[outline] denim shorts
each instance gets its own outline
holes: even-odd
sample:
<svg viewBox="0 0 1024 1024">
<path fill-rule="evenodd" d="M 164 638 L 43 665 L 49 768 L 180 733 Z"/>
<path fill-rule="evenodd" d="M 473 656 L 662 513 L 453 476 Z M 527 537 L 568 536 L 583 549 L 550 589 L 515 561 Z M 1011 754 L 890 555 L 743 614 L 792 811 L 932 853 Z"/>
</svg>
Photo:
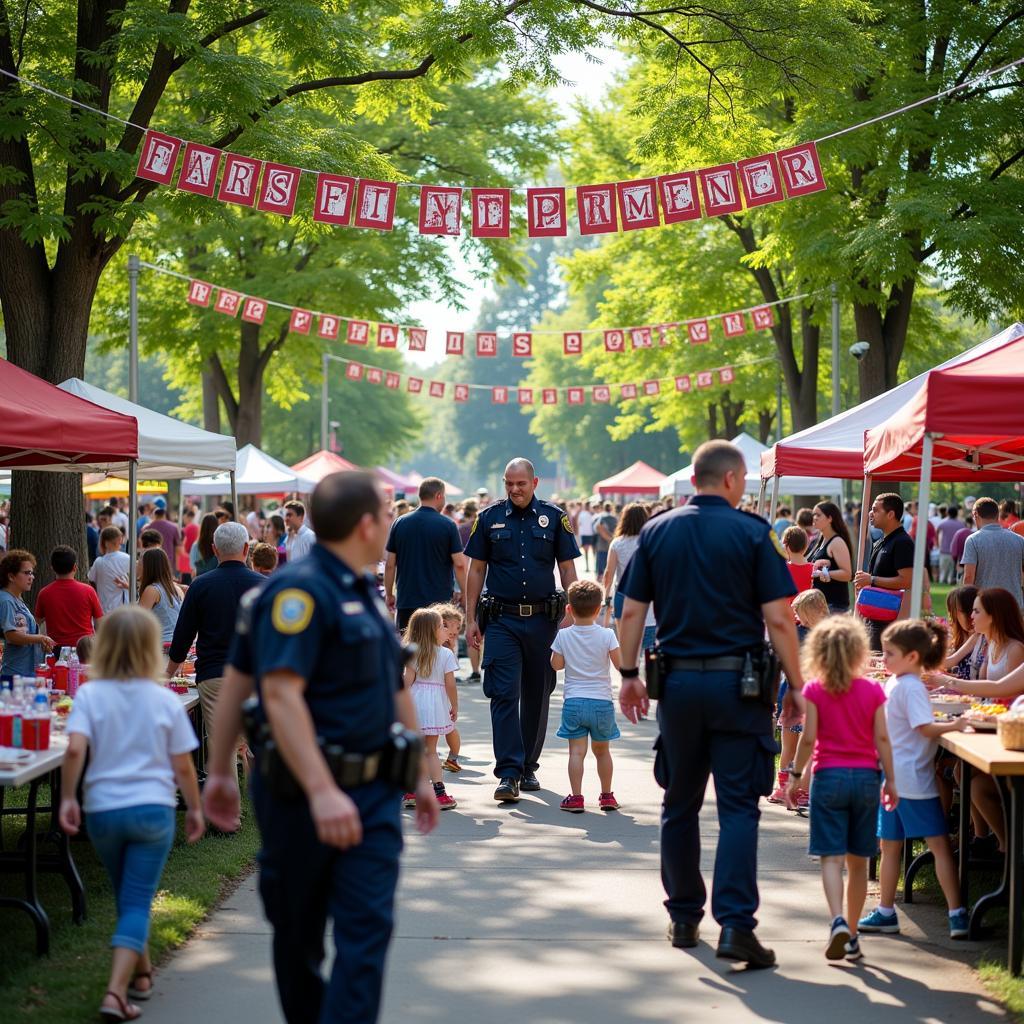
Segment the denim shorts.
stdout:
<svg viewBox="0 0 1024 1024">
<path fill-rule="evenodd" d="M 563 702 L 560 727 L 555 735 L 567 739 L 579 739 L 589 735 L 594 742 L 603 742 L 618 739 L 621 734 L 616 722 L 612 701 L 587 698 L 569 698 Z"/>
<path fill-rule="evenodd" d="M 809 854 L 813 856 L 839 856 L 847 854 L 862 857 L 873 857 L 877 851 L 875 829 L 880 801 L 881 774 L 877 769 L 855 768 L 823 768 L 814 773 L 810 793 L 810 829 Z"/>
<path fill-rule="evenodd" d="M 877 821 L 877 834 L 880 839 L 901 841 L 908 838 L 924 838 L 948 834 L 948 826 L 939 797 L 911 799 L 900 798 L 895 809 L 890 811 L 880 806 Z"/>
</svg>

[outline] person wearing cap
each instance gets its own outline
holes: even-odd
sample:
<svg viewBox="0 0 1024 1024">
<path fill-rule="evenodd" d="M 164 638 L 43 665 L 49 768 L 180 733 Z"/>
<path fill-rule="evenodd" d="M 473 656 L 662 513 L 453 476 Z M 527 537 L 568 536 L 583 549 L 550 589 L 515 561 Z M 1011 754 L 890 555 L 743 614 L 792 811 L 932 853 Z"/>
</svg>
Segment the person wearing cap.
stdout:
<svg viewBox="0 0 1024 1024">
<path fill-rule="evenodd" d="M 172 567 L 176 566 L 182 543 L 181 533 L 177 525 L 168 519 L 165 498 L 157 497 L 153 503 L 153 518 L 145 528 L 154 530 L 160 534 L 163 548 Z"/>
<path fill-rule="evenodd" d="M 477 489 L 476 496 L 477 494 L 477 507 L 481 509 L 487 506 L 490 502 L 489 494 L 486 488 L 481 487 Z"/>
</svg>

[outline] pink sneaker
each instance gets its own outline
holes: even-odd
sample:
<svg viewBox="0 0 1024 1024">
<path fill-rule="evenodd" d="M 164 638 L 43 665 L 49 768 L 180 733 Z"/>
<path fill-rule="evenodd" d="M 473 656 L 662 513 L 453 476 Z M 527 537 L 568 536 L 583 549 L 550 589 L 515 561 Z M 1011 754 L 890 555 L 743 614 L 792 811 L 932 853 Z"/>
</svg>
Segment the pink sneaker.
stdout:
<svg viewBox="0 0 1024 1024">
<path fill-rule="evenodd" d="M 416 805 L 416 797 L 414 793 L 406 793 L 403 797 L 402 805 L 404 809 L 415 809 Z"/>
<path fill-rule="evenodd" d="M 604 811 L 610 811 L 619 809 L 620 805 L 612 792 L 606 792 L 599 795 L 599 808 Z"/>
<path fill-rule="evenodd" d="M 560 802 L 560 808 L 564 811 L 572 813 L 583 813 L 585 809 L 584 797 L 581 795 L 568 795 Z"/>
<path fill-rule="evenodd" d="M 437 801 L 441 810 L 452 809 L 457 807 L 457 801 L 451 796 L 445 792 L 437 796 Z"/>
<path fill-rule="evenodd" d="M 785 792 L 788 782 L 789 772 L 785 770 L 780 770 L 777 774 L 777 787 L 768 798 L 768 803 L 785 805 Z"/>
</svg>

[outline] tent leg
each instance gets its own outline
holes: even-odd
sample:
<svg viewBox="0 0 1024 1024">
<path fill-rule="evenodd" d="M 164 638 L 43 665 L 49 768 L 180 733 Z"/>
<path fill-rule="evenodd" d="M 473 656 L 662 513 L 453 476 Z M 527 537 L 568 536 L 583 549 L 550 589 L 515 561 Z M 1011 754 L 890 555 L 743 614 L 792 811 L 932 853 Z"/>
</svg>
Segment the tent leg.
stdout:
<svg viewBox="0 0 1024 1024">
<path fill-rule="evenodd" d="M 135 602 L 137 598 L 137 549 L 135 533 L 135 525 L 138 514 L 137 507 L 137 462 L 132 460 L 129 464 L 129 534 L 127 544 L 127 549 L 130 556 L 129 581 L 129 602 Z"/>
<path fill-rule="evenodd" d="M 766 517 L 770 523 L 774 523 L 776 512 L 778 505 L 778 500 L 780 484 L 780 477 L 777 475 L 772 478 L 772 486 L 770 503 Z"/>
<path fill-rule="evenodd" d="M 927 512 L 930 496 L 934 440 L 932 434 L 925 432 L 922 444 L 922 459 L 917 504 L 917 526 L 915 534 L 915 541 L 910 610 L 910 618 L 920 618 L 923 604 L 923 593 L 927 539 Z"/>
<path fill-rule="evenodd" d="M 232 506 L 235 511 L 235 515 L 236 521 L 238 516 L 238 502 L 236 476 L 236 470 L 230 470 L 230 485 Z"/>
<path fill-rule="evenodd" d="M 857 541 L 857 547 L 854 572 L 865 569 L 866 546 L 868 537 L 869 511 L 867 500 L 871 492 L 872 479 L 870 475 L 864 475 L 863 482 L 861 508 Z"/>
<path fill-rule="evenodd" d="M 764 504 L 767 485 L 767 479 L 761 478 L 760 487 L 757 501 L 756 510 L 758 515 L 764 516 Z"/>
</svg>

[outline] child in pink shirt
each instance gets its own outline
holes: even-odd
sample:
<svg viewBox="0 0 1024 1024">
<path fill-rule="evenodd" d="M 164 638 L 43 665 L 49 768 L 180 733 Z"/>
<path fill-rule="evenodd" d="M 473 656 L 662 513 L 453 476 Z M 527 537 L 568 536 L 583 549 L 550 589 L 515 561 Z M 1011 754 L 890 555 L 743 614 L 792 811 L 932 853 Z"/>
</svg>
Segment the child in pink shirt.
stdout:
<svg viewBox="0 0 1024 1024">
<path fill-rule="evenodd" d="M 898 798 L 892 782 L 892 752 L 884 714 L 885 692 L 879 684 L 860 676 L 868 659 L 868 637 L 860 621 L 849 616 L 832 616 L 814 627 L 803 646 L 804 676 L 811 680 L 804 688 L 806 719 L 786 791 L 791 801 L 808 784 L 803 774 L 813 754 L 814 768 L 810 799 L 810 855 L 820 857 L 823 885 L 832 921 L 825 956 L 831 960 L 862 958 L 856 928 L 865 903 L 869 860 L 877 850 L 875 833 L 881 792 L 886 808 L 895 807 Z M 847 868 L 847 918 L 843 917 L 843 862 Z M 879 759 L 886 773 L 884 785 L 879 774 Z"/>
</svg>

